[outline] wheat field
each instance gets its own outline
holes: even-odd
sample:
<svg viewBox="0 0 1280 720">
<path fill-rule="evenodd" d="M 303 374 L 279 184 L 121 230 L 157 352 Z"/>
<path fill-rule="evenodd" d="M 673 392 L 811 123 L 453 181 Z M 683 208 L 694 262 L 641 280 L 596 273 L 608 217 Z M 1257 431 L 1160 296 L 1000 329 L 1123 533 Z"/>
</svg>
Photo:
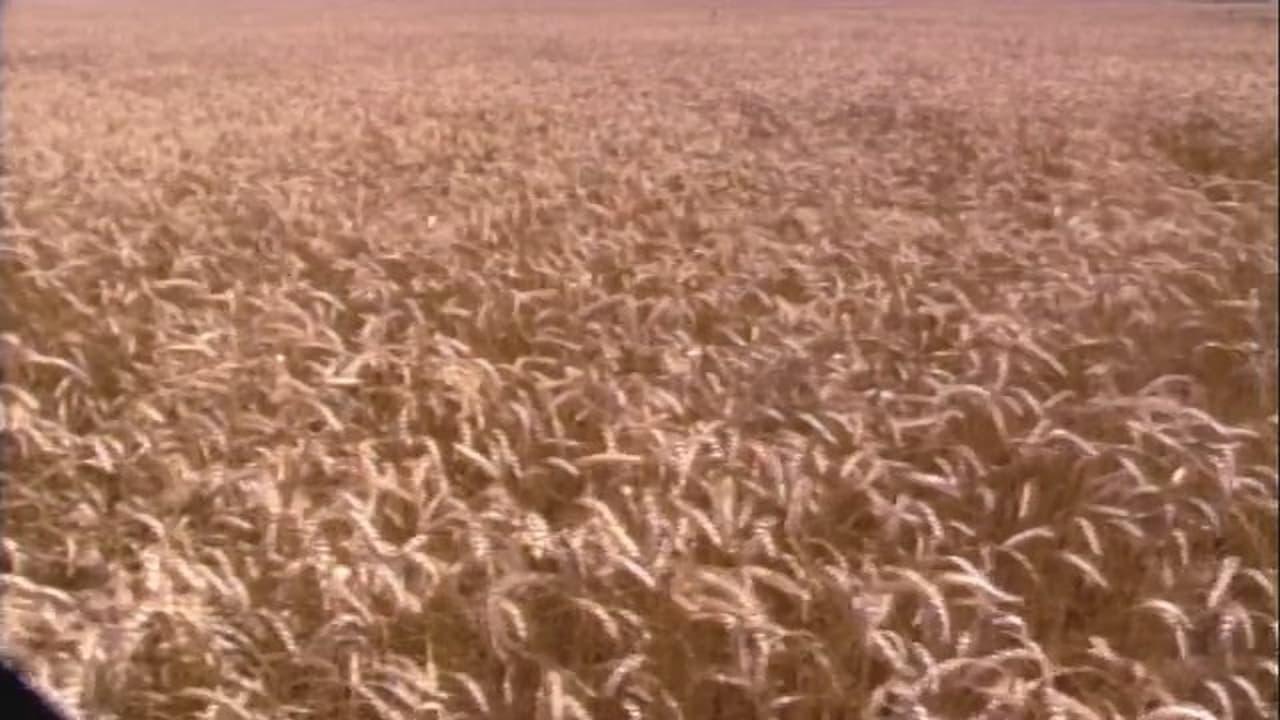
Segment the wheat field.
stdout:
<svg viewBox="0 0 1280 720">
<path fill-rule="evenodd" d="M 1277 64 L 1275 8 L 1167 3 L 738 4 L 329 2 L 187 3 L 34 0 L 12 3 L 5 16 L 2 337 L 4 368 L 3 648 L 79 717 L 106 720 L 190 719 L 833 720 L 863 718 L 1241 720 L 1277 718 Z"/>
</svg>

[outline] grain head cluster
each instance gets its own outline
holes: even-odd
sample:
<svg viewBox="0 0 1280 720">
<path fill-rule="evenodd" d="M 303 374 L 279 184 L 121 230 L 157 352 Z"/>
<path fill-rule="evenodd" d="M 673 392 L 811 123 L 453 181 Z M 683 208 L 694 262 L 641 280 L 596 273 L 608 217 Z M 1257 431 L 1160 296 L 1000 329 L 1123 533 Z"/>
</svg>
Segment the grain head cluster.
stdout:
<svg viewBox="0 0 1280 720">
<path fill-rule="evenodd" d="M 3 648 L 86 719 L 500 718 L 509 720 L 971 718 L 1251 720 L 1277 717 L 1276 59 L 1274 11 L 1186 4 L 787 6 L 450 6 L 427 3 L 70 3 L 15 3 L 5 20 L 2 286 L 4 453 Z"/>
</svg>

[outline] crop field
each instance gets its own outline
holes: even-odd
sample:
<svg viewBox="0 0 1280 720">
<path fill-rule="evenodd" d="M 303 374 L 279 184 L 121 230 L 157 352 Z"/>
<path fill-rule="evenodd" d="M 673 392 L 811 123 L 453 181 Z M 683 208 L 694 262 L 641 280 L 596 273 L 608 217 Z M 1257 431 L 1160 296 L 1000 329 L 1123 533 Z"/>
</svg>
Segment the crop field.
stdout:
<svg viewBox="0 0 1280 720">
<path fill-rule="evenodd" d="M 1244 720 L 1277 718 L 1277 24 L 1274 6 L 1114 3 L 673 3 L 209 2 L 17 0 L 4 15 L 2 320 L 4 498 L 0 562 L 2 649 L 83 719 L 836 720 L 866 718 Z"/>
</svg>

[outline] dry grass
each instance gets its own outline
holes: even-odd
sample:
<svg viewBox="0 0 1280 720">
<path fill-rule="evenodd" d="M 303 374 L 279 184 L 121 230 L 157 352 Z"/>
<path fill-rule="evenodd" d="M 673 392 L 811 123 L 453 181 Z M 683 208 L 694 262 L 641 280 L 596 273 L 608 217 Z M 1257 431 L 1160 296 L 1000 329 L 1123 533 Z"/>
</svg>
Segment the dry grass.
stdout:
<svg viewBox="0 0 1280 720">
<path fill-rule="evenodd" d="M 1276 55 L 1273 11 L 1190 6 L 782 8 L 548 10 L 461 10 L 413 3 L 193 7 L 19 2 L 7 19 L 4 336 L 6 451 L 3 624 L 7 647 L 87 718 L 687 718 L 1276 718 Z"/>
</svg>

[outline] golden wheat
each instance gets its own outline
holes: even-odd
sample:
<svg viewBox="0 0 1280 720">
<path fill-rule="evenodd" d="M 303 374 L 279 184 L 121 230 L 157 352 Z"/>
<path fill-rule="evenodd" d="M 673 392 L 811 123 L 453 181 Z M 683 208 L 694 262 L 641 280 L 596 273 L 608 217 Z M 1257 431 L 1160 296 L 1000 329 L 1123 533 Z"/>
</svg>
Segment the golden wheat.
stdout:
<svg viewBox="0 0 1280 720">
<path fill-rule="evenodd" d="M 626 3 L 584 9 L 435 3 L 78 3 L 11 7 L 6 38 L 0 381 L 5 512 L 0 563 L 6 648 L 84 717 L 107 718 L 1010 718 L 1277 718 L 1276 23 L 1275 9 L 1168 4 L 827 7 L 761 2 L 704 10 Z"/>
</svg>

